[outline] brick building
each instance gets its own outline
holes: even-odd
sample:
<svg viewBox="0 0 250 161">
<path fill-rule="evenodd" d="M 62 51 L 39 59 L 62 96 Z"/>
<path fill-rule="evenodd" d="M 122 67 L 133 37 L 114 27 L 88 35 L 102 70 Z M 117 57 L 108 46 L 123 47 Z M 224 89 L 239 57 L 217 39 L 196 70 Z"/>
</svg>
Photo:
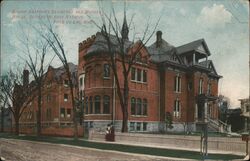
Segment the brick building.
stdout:
<svg viewBox="0 0 250 161">
<path fill-rule="evenodd" d="M 46 77 L 43 89 L 42 98 L 42 107 L 41 116 L 42 130 L 42 134 L 49 135 L 73 136 L 73 112 L 72 103 L 69 84 L 68 78 L 65 70 L 63 66 L 58 68 L 54 68 L 50 65 L 46 73 Z M 20 119 L 20 132 L 27 133 L 36 133 L 36 123 L 37 123 L 36 119 L 38 107 L 37 104 L 37 99 L 35 98 L 24 111 Z M 74 86 L 75 95 L 79 94 L 78 93 L 77 76 L 77 66 L 69 62 L 69 68 L 72 75 L 73 82 Z M 27 73 L 24 79 L 28 80 L 29 73 Z M 30 87 L 32 87 L 34 82 L 30 82 Z"/>
<path fill-rule="evenodd" d="M 152 45 L 143 48 L 138 55 L 129 75 L 129 91 L 128 122 L 129 131 L 160 131 L 165 129 L 165 116 L 168 111 L 173 119 L 173 131 L 182 131 L 185 129 L 193 132 L 199 128 L 199 123 L 204 120 L 209 123 L 210 130 L 219 130 L 218 109 L 217 104 L 218 82 L 221 77 L 216 71 L 215 67 L 212 61 L 207 59 L 211 54 L 204 39 L 197 40 L 178 47 L 173 46 L 162 38 L 162 31 L 156 32 L 156 41 Z M 85 123 L 87 127 L 94 128 L 101 130 L 109 123 L 113 122 L 117 130 L 121 130 L 122 114 L 120 105 L 114 82 L 114 77 L 110 66 L 106 60 L 105 55 L 107 51 L 107 44 L 105 47 L 105 40 L 100 31 L 96 33 L 79 44 L 79 61 L 78 70 L 80 85 L 79 89 L 82 97 L 85 103 Z M 110 35 L 113 44 L 118 45 L 115 36 Z M 122 73 L 121 65 L 118 60 L 117 67 L 118 73 Z M 122 33 L 128 36 L 128 30 L 124 29 L 125 23 L 123 26 Z M 120 74 L 118 79 L 122 82 L 122 74 Z M 126 38 L 127 44 L 132 43 Z"/>
</svg>

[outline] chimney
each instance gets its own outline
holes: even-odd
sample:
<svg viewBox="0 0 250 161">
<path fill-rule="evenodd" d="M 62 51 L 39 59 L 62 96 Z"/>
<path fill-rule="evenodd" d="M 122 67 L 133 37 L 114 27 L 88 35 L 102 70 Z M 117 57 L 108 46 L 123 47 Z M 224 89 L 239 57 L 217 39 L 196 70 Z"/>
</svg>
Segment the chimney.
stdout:
<svg viewBox="0 0 250 161">
<path fill-rule="evenodd" d="M 24 71 L 23 69 L 23 86 L 27 87 L 29 83 L 29 71 L 25 69 Z"/>
<path fill-rule="evenodd" d="M 156 34 L 156 46 L 157 48 L 161 46 L 162 42 L 162 32 L 161 31 L 157 31 Z"/>
</svg>

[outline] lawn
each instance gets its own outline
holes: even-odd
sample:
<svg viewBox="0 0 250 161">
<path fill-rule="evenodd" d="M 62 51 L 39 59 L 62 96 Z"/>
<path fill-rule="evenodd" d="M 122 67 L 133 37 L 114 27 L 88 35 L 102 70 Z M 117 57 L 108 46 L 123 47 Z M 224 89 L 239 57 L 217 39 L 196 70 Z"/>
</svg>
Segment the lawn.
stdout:
<svg viewBox="0 0 250 161">
<path fill-rule="evenodd" d="M 110 150 L 123 152 L 132 153 L 144 154 L 151 155 L 167 157 L 182 158 L 199 160 L 203 159 L 199 152 L 192 151 L 178 150 L 170 149 L 166 149 L 150 147 L 134 146 L 118 144 L 106 143 L 101 143 L 93 142 L 86 140 L 75 140 L 72 138 L 56 137 L 40 136 L 42 137 L 32 136 L 28 136 L 24 135 L 22 136 L 18 136 L 11 134 L 4 133 L 0 133 L 0 138 L 27 140 L 34 141 L 45 142 L 57 144 L 64 144 L 77 146 L 84 147 L 100 149 L 105 150 Z M 216 159 L 229 160 L 238 159 L 242 159 L 244 156 L 228 154 L 210 154 L 205 158 L 207 159 L 218 160 Z"/>
</svg>

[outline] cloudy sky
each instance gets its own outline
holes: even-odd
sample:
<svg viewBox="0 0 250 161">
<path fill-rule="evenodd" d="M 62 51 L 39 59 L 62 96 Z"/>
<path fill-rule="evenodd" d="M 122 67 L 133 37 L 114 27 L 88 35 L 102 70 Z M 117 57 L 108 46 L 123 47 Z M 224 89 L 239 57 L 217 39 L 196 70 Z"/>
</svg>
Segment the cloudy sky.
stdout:
<svg viewBox="0 0 250 161">
<path fill-rule="evenodd" d="M 238 107 L 239 103 L 238 99 L 248 97 L 249 93 L 249 69 L 248 65 L 249 57 L 249 17 L 248 0 L 187 0 L 151 1 L 127 1 L 127 16 L 128 22 L 134 14 L 133 25 L 134 29 L 130 31 L 130 38 L 135 34 L 139 37 L 149 21 L 152 30 L 159 17 L 161 17 L 157 30 L 163 31 L 163 38 L 172 45 L 177 46 L 202 38 L 204 38 L 210 50 L 211 54 L 210 58 L 214 63 L 218 73 L 223 76 L 219 84 L 219 94 L 222 94 L 230 98 L 232 107 Z M 107 13 L 110 9 L 111 2 L 102 2 L 88 1 L 24 1 L 17 3 L 14 1 L 4 1 L 1 5 L 1 72 L 4 73 L 10 68 L 23 62 L 21 58 L 25 57 L 20 49 L 22 45 L 19 40 L 23 33 L 29 32 L 30 37 L 36 37 L 36 33 L 33 32 L 29 24 L 36 25 L 44 19 L 45 15 L 51 16 L 51 20 L 55 25 L 64 43 L 67 53 L 68 59 L 77 65 L 78 59 L 78 43 L 84 40 L 98 31 L 97 27 L 91 23 L 89 18 L 94 19 L 98 22 L 101 22 L 97 11 L 100 5 Z M 121 22 L 123 18 L 124 3 L 120 1 L 113 1 L 114 8 L 119 21 Z M 60 62 L 55 59 L 52 64 L 54 66 L 59 66 Z M 146 44 L 149 45 L 155 41 L 155 36 Z"/>
</svg>

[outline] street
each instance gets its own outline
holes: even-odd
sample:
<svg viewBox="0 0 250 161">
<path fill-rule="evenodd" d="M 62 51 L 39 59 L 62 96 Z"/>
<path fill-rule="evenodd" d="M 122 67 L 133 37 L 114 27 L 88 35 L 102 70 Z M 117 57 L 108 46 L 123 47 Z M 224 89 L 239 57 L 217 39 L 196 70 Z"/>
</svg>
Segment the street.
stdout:
<svg viewBox="0 0 250 161">
<path fill-rule="evenodd" d="M 114 160 L 125 161 L 129 160 L 136 161 L 147 161 L 152 160 L 156 161 L 173 160 L 173 158 L 167 159 L 167 158 L 152 156 L 148 156 L 136 154 L 131 154 L 111 151 L 107 151 L 95 149 L 85 148 L 65 145 L 57 144 L 45 143 L 26 141 L 20 140 L 6 139 L 0 138 L 0 149 L 1 147 L 0 155 L 6 159 L 6 161 L 86 161 L 111 161 L 109 160 L 116 161 Z"/>
</svg>

